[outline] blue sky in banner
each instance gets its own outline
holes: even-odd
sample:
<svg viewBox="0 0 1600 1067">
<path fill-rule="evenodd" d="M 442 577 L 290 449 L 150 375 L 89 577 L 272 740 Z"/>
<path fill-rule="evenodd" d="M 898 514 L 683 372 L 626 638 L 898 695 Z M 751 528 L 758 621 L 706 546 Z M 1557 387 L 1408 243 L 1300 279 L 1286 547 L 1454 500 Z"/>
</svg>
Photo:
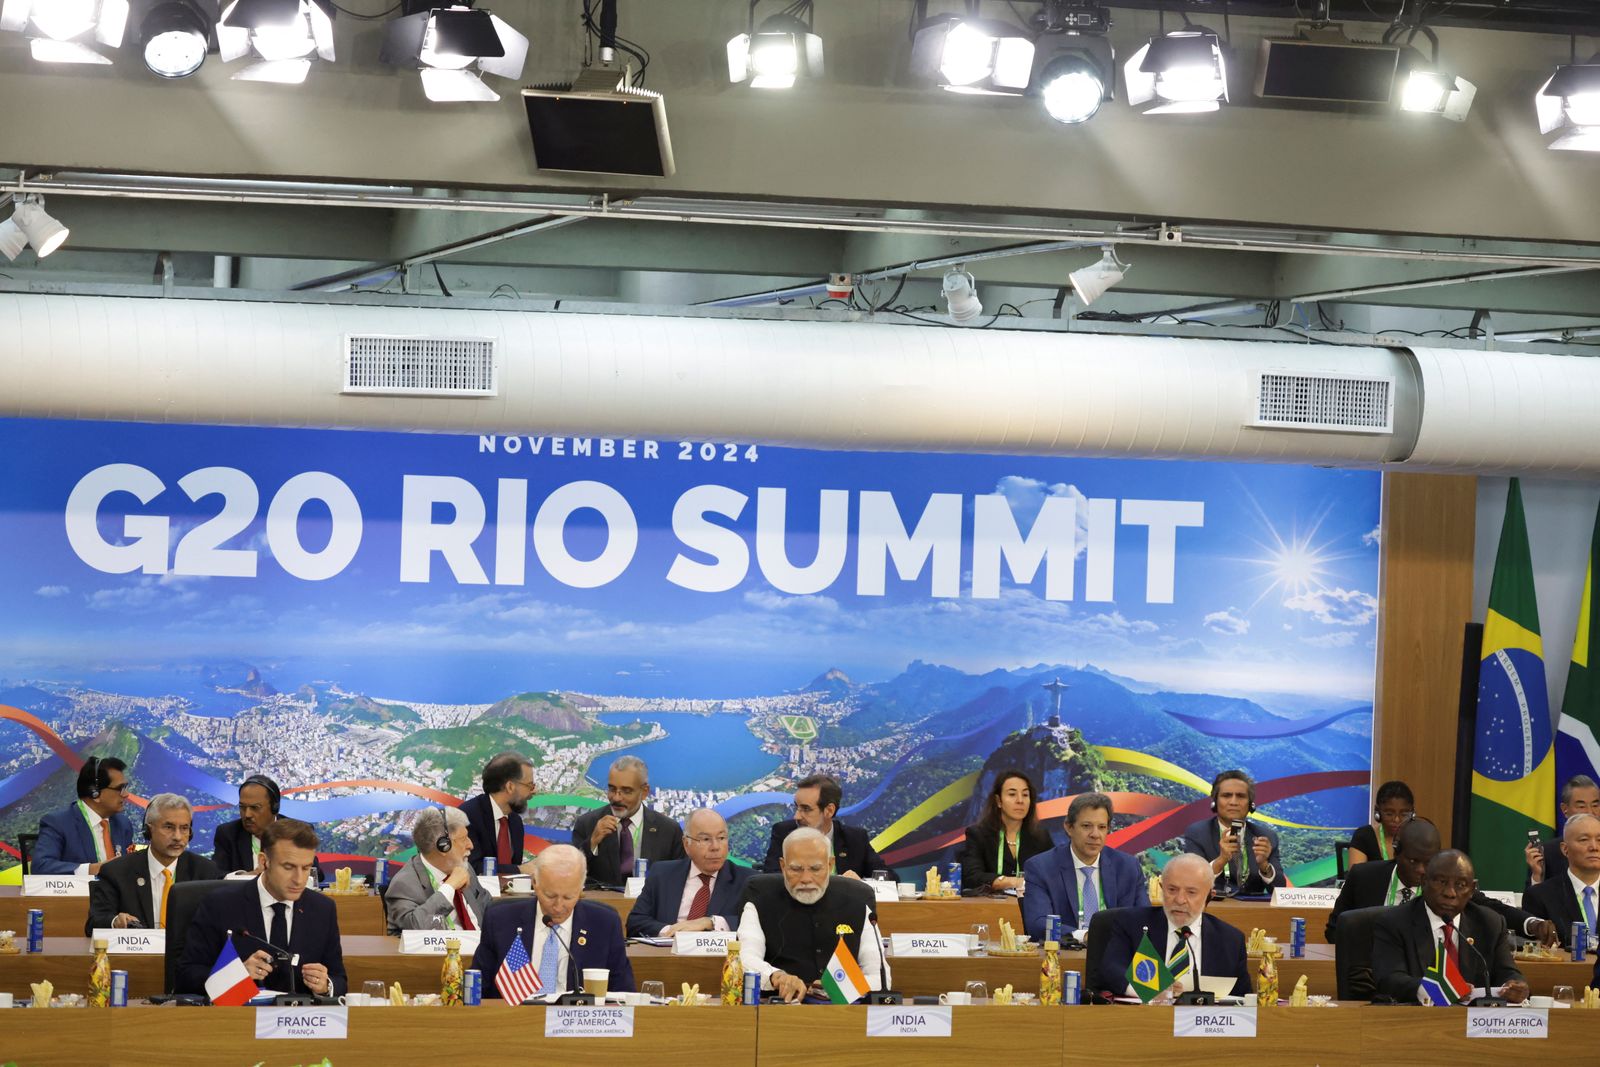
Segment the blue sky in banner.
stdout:
<svg viewBox="0 0 1600 1067">
<path fill-rule="evenodd" d="M 280 689 L 315 678 L 416 700 L 489 701 L 525 687 L 658 696 L 720 696 L 793 690 L 832 666 L 859 680 L 888 679 L 917 658 L 975 672 L 1040 663 L 1092 663 L 1119 674 L 1183 690 L 1252 695 L 1287 711 L 1371 701 L 1377 588 L 1378 474 L 1266 465 L 846 452 L 687 446 L 661 439 L 653 458 L 550 455 L 554 439 L 485 451 L 477 436 L 278 430 L 0 420 L 0 633 L 5 678 L 227 659 L 259 665 Z M 550 576 L 527 528 L 551 492 L 583 480 L 610 486 L 638 522 L 638 547 L 614 579 L 578 589 Z M 325 472 L 348 488 L 362 519 L 353 556 L 325 581 L 292 576 L 274 559 L 265 516 L 278 490 L 305 472 Z M 976 497 L 1002 496 L 1023 535 L 1043 512 L 1059 522 L 1070 500 L 1078 533 L 1071 599 L 1048 599 L 1044 566 L 1023 586 L 1002 565 L 997 597 L 973 596 Z M 97 571 L 74 551 L 63 516 L 70 494 L 88 473 L 109 463 L 140 467 L 165 487 L 145 505 L 125 491 L 105 495 L 98 508 L 100 538 L 117 547 L 128 517 L 170 516 L 170 533 L 147 543 L 141 559 L 164 558 L 156 573 Z M 408 492 L 415 512 L 442 526 L 460 517 L 450 504 L 416 505 L 430 476 L 483 501 L 486 525 L 470 548 L 487 581 L 474 585 L 433 552 L 425 581 L 402 581 L 402 517 Z M 686 547 L 673 513 L 686 491 L 710 484 L 746 496 L 739 518 L 707 517 L 748 547 L 748 569 L 725 564 L 731 587 L 708 593 L 667 580 L 677 558 L 704 564 L 715 557 Z M 172 574 L 172 549 L 223 508 L 218 494 L 191 503 L 178 480 L 208 466 L 234 470 L 222 484 L 257 490 L 221 549 L 255 551 L 255 577 Z M 863 569 L 860 534 L 864 508 L 882 517 L 885 492 L 908 531 L 929 508 L 960 553 L 927 561 L 916 579 L 901 581 L 891 560 L 881 595 L 860 594 Z M 792 567 L 805 568 L 817 556 L 823 491 L 846 492 L 839 573 L 813 592 L 786 592 L 767 575 L 755 546 L 759 512 L 781 497 L 787 513 L 782 547 Z M 1141 500 L 1203 505 L 1203 525 L 1176 527 L 1170 604 L 1146 580 L 1151 527 L 1135 523 Z M 598 511 L 577 509 L 564 529 L 564 548 L 578 562 L 600 556 L 608 535 Z M 505 485 L 525 485 L 526 515 L 497 555 L 496 518 Z M 313 556 L 330 540 L 327 506 L 312 500 L 299 515 L 298 542 Z M 932 596 L 932 572 L 955 576 L 957 596 Z M 495 584 L 513 555 L 523 557 L 524 581 Z M 1110 599 L 1087 599 L 1093 583 L 1109 584 Z"/>
</svg>

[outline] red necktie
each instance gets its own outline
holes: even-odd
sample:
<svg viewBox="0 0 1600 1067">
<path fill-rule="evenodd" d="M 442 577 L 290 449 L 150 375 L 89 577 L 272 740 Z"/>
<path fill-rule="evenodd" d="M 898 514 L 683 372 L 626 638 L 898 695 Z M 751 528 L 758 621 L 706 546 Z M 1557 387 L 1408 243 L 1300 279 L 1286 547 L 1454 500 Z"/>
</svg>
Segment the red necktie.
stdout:
<svg viewBox="0 0 1600 1067">
<path fill-rule="evenodd" d="M 473 930 L 477 928 L 473 922 L 470 909 L 466 903 L 464 891 L 457 891 L 454 896 L 454 903 L 457 920 L 463 930 Z"/>
<path fill-rule="evenodd" d="M 512 857 L 508 822 L 507 817 L 502 816 L 499 821 L 497 845 L 497 865 L 501 867 L 509 867 L 512 862 Z"/>
<path fill-rule="evenodd" d="M 710 886 L 712 875 L 702 873 L 698 875 L 701 884 L 691 903 L 687 919 L 692 920 L 703 918 L 708 914 L 711 892 Z"/>
<path fill-rule="evenodd" d="M 1443 939 L 1446 956 L 1450 965 L 1454 967 L 1457 973 L 1461 973 L 1460 962 L 1458 951 L 1453 934 L 1453 925 L 1447 921 L 1442 923 Z"/>
</svg>

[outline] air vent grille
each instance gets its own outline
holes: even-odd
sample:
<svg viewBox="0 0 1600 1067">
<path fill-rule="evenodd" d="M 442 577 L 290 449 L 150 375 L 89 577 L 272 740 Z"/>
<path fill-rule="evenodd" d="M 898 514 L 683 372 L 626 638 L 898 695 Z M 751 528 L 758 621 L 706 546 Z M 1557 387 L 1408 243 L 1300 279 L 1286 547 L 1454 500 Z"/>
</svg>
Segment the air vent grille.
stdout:
<svg viewBox="0 0 1600 1067">
<path fill-rule="evenodd" d="M 1256 417 L 1249 425 L 1261 427 L 1376 434 L 1393 432 L 1393 378 L 1360 378 L 1296 373 L 1260 372 L 1258 381 Z"/>
<path fill-rule="evenodd" d="M 462 397 L 484 397 L 497 395 L 497 365 L 495 341 L 491 338 L 351 335 L 346 339 L 344 394 Z"/>
</svg>

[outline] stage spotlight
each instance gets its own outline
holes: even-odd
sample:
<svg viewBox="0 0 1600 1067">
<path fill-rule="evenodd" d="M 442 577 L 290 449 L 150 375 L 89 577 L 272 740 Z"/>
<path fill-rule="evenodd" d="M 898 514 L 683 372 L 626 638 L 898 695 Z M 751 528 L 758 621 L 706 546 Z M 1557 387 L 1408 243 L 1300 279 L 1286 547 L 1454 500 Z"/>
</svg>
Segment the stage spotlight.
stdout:
<svg viewBox="0 0 1600 1067">
<path fill-rule="evenodd" d="M 948 91 L 967 94 L 1020 96 L 1026 91 L 1035 56 L 1035 47 L 1031 34 L 1021 27 L 996 20 L 940 16 L 924 23 L 914 34 L 911 68 L 914 74 L 932 81 Z"/>
<path fill-rule="evenodd" d="M 812 30 L 810 2 L 793 14 L 785 12 L 772 15 L 763 21 L 758 29 L 753 26 L 754 4 L 751 8 L 751 29 L 728 41 L 727 52 L 730 81 L 737 84 L 748 82 L 752 88 L 775 89 L 791 89 L 798 79 L 820 77 L 823 72 L 823 41 Z"/>
<path fill-rule="evenodd" d="M 1464 122 L 1474 99 L 1476 90 L 1473 84 L 1460 77 L 1427 69 L 1413 68 L 1407 75 L 1401 94 L 1401 108 L 1406 111 L 1439 115 L 1451 121 Z"/>
<path fill-rule="evenodd" d="M 484 73 L 512 80 L 520 78 L 529 47 L 528 39 L 490 11 L 457 6 L 439 7 L 394 19 L 387 23 L 379 58 L 387 64 L 419 68 L 425 95 L 433 102 L 494 102 L 501 97 L 481 79 Z"/>
<path fill-rule="evenodd" d="M 4 0 L 0 5 L 0 30 L 22 32 L 30 38 L 30 49 L 34 59 L 41 62 L 110 65 L 113 60 L 95 48 L 100 45 L 110 52 L 120 48 L 124 37 L 129 7 L 128 0 Z"/>
<path fill-rule="evenodd" d="M 1030 91 L 1040 96 L 1049 115 L 1060 123 L 1073 124 L 1085 122 L 1096 114 L 1102 103 L 1110 99 L 1113 76 L 1113 52 L 1109 41 L 1104 36 L 1063 33 L 1040 37 L 1036 50 Z"/>
<path fill-rule="evenodd" d="M 1107 245 L 1100 260 L 1093 264 L 1070 273 L 1069 280 L 1075 293 L 1085 306 L 1091 305 L 1109 289 L 1120 283 L 1129 267 L 1118 260 L 1113 247 Z"/>
<path fill-rule="evenodd" d="M 0 251 L 13 260 L 27 244 L 32 244 L 39 259 L 47 257 L 64 243 L 69 235 L 69 229 L 45 211 L 43 198 L 37 195 L 26 194 L 13 197 L 14 210 L 10 218 L 0 226 Z"/>
<path fill-rule="evenodd" d="M 1541 133 L 1548 134 L 1560 130 L 1564 131 L 1549 147 L 1556 150 L 1583 151 L 1600 151 L 1600 55 L 1583 64 L 1560 65 L 1535 97 Z"/>
<path fill-rule="evenodd" d="M 231 62 L 253 53 L 259 60 L 232 76 L 235 80 L 260 81 L 294 84 L 303 82 L 309 71 L 313 54 L 331 63 L 334 59 L 333 21 L 336 11 L 332 0 L 231 0 L 217 23 L 219 53 L 223 62 Z"/>
<path fill-rule="evenodd" d="M 1144 109 L 1143 114 L 1196 113 L 1216 111 L 1228 98 L 1225 55 L 1219 37 L 1211 31 L 1195 28 L 1188 28 L 1165 35 L 1153 37 L 1132 56 L 1124 67 L 1124 78 L 1130 105 L 1137 107 L 1154 102 L 1153 106 Z"/>
<path fill-rule="evenodd" d="M 950 269 L 945 275 L 941 286 L 950 316 L 956 323 L 965 323 L 982 314 L 983 306 L 976 292 L 975 280 L 972 274 L 958 267 Z"/>
<path fill-rule="evenodd" d="M 198 0 L 160 0 L 150 7 L 140 24 L 140 47 L 147 69 L 164 78 L 175 79 L 191 76 L 200 69 L 210 48 L 215 19 L 215 4 L 207 5 Z"/>
</svg>

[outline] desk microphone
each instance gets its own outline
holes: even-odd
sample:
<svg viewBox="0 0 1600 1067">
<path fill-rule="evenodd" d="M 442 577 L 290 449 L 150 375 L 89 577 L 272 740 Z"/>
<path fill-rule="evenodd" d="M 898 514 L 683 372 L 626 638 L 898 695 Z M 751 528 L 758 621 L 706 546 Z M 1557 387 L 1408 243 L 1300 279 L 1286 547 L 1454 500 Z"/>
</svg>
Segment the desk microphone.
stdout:
<svg viewBox="0 0 1600 1067">
<path fill-rule="evenodd" d="M 249 940 L 263 947 L 275 960 L 275 968 L 289 963 L 290 994 L 297 993 L 296 967 L 298 963 L 298 955 L 290 952 L 245 930 L 241 930 L 235 935 Z"/>
<path fill-rule="evenodd" d="M 594 998 L 582 990 L 576 979 L 576 963 L 569 944 L 561 933 L 559 924 L 555 923 L 549 914 L 541 914 L 541 920 L 562 947 L 566 949 L 568 960 L 566 980 L 568 991 L 558 993 L 556 1004 L 594 1004 Z"/>
<path fill-rule="evenodd" d="M 1505 1006 L 1509 1003 L 1503 998 L 1494 993 L 1492 986 L 1492 972 L 1482 952 L 1476 948 L 1475 939 L 1469 936 L 1465 938 L 1467 944 L 1483 966 L 1485 995 L 1481 997 L 1475 997 L 1469 1003 L 1474 1006 Z"/>
<path fill-rule="evenodd" d="M 868 908 L 866 912 L 867 921 L 871 927 L 873 936 L 877 938 L 879 947 L 880 985 L 878 990 L 868 992 L 864 1002 L 870 1005 L 900 1005 L 904 1003 L 903 995 L 899 992 L 891 989 L 882 942 L 882 936 L 872 909 Z"/>
</svg>

